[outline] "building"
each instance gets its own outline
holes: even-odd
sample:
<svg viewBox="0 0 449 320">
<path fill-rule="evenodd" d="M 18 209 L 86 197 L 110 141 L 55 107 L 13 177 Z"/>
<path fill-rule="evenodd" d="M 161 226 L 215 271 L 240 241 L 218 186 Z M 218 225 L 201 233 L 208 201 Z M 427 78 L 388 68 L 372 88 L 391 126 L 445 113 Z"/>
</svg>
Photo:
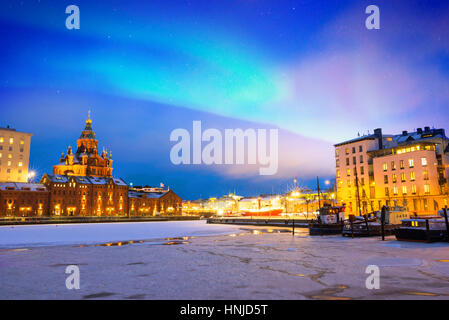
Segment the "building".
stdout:
<svg viewBox="0 0 449 320">
<path fill-rule="evenodd" d="M 8 127 L 6 128 L 0 128 L 0 182 L 28 182 L 28 173 L 31 137 L 33 135 L 29 133 L 19 132 L 14 129 Z"/>
<path fill-rule="evenodd" d="M 5 217 L 12 217 L 40 216 L 47 215 L 49 203 L 49 193 L 47 188 L 43 184 L 20 183 L 6 182 L 8 183 L 0 183 L 0 216 Z"/>
<path fill-rule="evenodd" d="M 129 212 L 130 216 L 148 216 L 177 214 L 181 214 L 182 210 L 182 199 L 170 189 L 145 187 L 147 188 L 134 188 L 129 190 Z"/>
<path fill-rule="evenodd" d="M 98 155 L 98 141 L 92 127 L 92 121 L 89 114 L 85 127 L 77 141 L 76 153 L 69 146 L 66 152 L 62 154 L 59 163 L 53 166 L 53 174 L 44 174 L 41 179 L 40 184 L 9 182 L 0 183 L 0 216 L 23 217 L 28 216 L 145 216 L 161 214 L 180 214 L 182 210 L 182 199 L 171 190 L 166 188 L 162 185 L 156 188 L 147 187 L 130 189 L 127 183 L 121 179 L 112 176 L 113 166 L 112 156 L 104 150 Z M 7 150 L 8 157 L 7 168 L 11 170 L 11 180 L 19 174 L 27 175 L 27 171 L 19 171 L 28 167 L 29 148 L 31 134 L 19 133 L 10 128 L 0 131 L 1 137 L 0 151 Z M 17 173 L 13 174 L 11 169 L 17 165 Z M 17 151 L 17 155 L 11 154 Z"/>
<path fill-rule="evenodd" d="M 42 177 L 41 182 L 49 191 L 49 216 L 128 216 L 128 186 L 122 179 L 116 178 L 112 178 L 85 176 L 54 175 L 46 174 Z"/>
<path fill-rule="evenodd" d="M 53 173 L 57 175 L 92 176 L 93 177 L 112 177 L 112 166 L 113 162 L 111 153 L 108 155 L 104 148 L 100 155 L 98 152 L 98 141 L 92 128 L 92 121 L 89 113 L 85 128 L 77 141 L 77 149 L 74 154 L 71 146 L 69 146 L 66 152 L 61 154 L 60 163 L 53 167 Z"/>
<path fill-rule="evenodd" d="M 335 145 L 336 174 L 337 182 L 337 198 L 345 203 L 348 211 L 356 214 L 369 212 L 381 209 L 383 205 L 392 206 L 407 206 L 409 210 L 418 214 L 427 214 L 432 213 L 448 204 L 449 186 L 448 182 L 449 170 L 449 140 L 446 136 L 444 129 L 433 129 L 426 127 L 410 133 L 406 131 L 396 135 L 383 135 L 381 129 L 376 129 L 373 134 L 359 137 Z"/>
</svg>

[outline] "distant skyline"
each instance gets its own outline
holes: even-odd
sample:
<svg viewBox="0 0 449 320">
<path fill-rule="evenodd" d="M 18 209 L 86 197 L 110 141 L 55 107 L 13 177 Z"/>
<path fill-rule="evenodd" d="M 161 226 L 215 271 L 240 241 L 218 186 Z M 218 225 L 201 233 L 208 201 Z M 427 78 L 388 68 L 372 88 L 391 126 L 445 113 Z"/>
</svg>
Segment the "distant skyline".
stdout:
<svg viewBox="0 0 449 320">
<path fill-rule="evenodd" d="M 65 8 L 69 3 L 41 0 L 17 1 L 5 0 L 0 3 L 0 107 L 0 126 L 10 125 L 18 130 L 32 133 L 30 165 L 39 175 L 50 172 L 62 152 L 75 143 L 84 125 L 88 110 L 92 110 L 93 126 L 100 144 L 113 152 L 114 173 L 129 183 L 156 185 L 163 182 L 185 199 L 218 196 L 232 191 L 245 195 L 284 191 L 297 175 L 301 184 L 314 187 L 316 175 L 328 180 L 335 176 L 333 145 L 379 127 L 386 133 L 394 133 L 426 126 L 449 129 L 449 3 L 445 1 L 259 1 L 250 0 L 220 1 L 77 1 L 81 14 L 81 30 L 65 29 Z M 206 128 L 280 128 L 279 172 L 276 176 L 264 177 L 258 176 L 258 166 L 176 166 L 170 163 L 170 132 L 177 128 L 191 129 L 193 120 L 201 120 Z M 365 9 L 370 3 L 379 6 L 381 14 L 381 30 L 365 29 Z"/>
</svg>

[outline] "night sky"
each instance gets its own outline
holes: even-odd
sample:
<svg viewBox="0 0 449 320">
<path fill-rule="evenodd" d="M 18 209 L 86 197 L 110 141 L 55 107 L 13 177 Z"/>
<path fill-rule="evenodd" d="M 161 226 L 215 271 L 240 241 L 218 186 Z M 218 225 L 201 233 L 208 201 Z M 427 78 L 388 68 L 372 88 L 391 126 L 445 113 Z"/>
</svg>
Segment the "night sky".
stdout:
<svg viewBox="0 0 449 320">
<path fill-rule="evenodd" d="M 314 186 L 313 178 L 318 175 L 324 180 L 334 177 L 333 144 L 381 128 L 388 134 L 427 126 L 449 129 L 449 3 L 445 1 L 339 1 L 322 0 L 300 1 L 231 0 L 219 1 L 107 1 L 1 0 L 0 8 L 0 126 L 10 125 L 18 130 L 33 133 L 30 166 L 40 175 L 50 171 L 68 145 L 75 145 L 90 109 L 100 146 L 112 151 L 115 175 L 135 184 L 159 185 L 160 181 L 170 186 L 182 197 L 188 199 L 221 195 L 235 190 L 238 194 L 249 195 L 284 191 L 296 175 L 302 185 Z M 274 176 L 259 176 L 259 166 L 210 166 L 202 165 L 176 166 L 170 163 L 169 152 L 174 143 L 169 141 L 170 132 L 178 127 L 192 130 L 192 120 L 201 120 L 204 128 L 279 128 L 279 173 Z M 381 30 L 365 29 L 365 9 L 370 3 L 380 6 Z M 78 5 L 81 13 L 81 30 L 67 30 L 65 7 L 72 4 Z"/>
</svg>

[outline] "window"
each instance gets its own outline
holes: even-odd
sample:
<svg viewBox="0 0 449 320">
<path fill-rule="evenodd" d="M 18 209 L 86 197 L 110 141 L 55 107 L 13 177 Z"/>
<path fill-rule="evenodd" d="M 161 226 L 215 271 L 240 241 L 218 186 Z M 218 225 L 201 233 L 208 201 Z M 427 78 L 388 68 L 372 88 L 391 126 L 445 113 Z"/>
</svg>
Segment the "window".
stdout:
<svg viewBox="0 0 449 320">
<path fill-rule="evenodd" d="M 412 194 L 416 194 L 416 185 L 412 185 L 412 186 L 411 190 Z"/>
<path fill-rule="evenodd" d="M 339 149 L 336 149 L 335 152 L 335 157 L 338 158 L 339 156 Z"/>
<path fill-rule="evenodd" d="M 340 170 L 337 170 L 336 175 L 337 178 L 340 178 Z"/>
<path fill-rule="evenodd" d="M 360 163 L 363 163 L 364 162 L 363 157 L 364 156 L 360 155 Z"/>
<path fill-rule="evenodd" d="M 391 165 L 392 170 L 396 170 L 396 165 L 394 161 L 393 162 L 392 160 Z"/>
<path fill-rule="evenodd" d="M 404 169 L 404 160 L 400 160 L 400 169 Z"/>
<path fill-rule="evenodd" d="M 412 168 L 414 167 L 414 160 L 413 159 L 409 159 L 408 161 L 409 163 L 409 167 Z"/>
<path fill-rule="evenodd" d="M 410 179 L 411 181 L 415 181 L 415 172 L 410 172 Z"/>
<path fill-rule="evenodd" d="M 388 184 L 388 175 L 384 175 L 384 184 Z"/>
<path fill-rule="evenodd" d="M 12 162 L 11 164 L 11 161 L 8 161 L 7 165 L 10 166 L 11 166 Z"/>
<path fill-rule="evenodd" d="M 349 150 L 347 147 L 345 150 L 345 154 L 348 155 L 349 154 Z"/>
<path fill-rule="evenodd" d="M 401 181 L 404 182 L 406 181 L 405 173 L 402 173 L 401 176 Z"/>
<path fill-rule="evenodd" d="M 392 177 L 392 182 L 395 183 L 397 182 L 397 178 L 396 174 L 393 174 Z"/>
<path fill-rule="evenodd" d="M 362 152 L 363 151 L 363 147 L 361 146 L 359 146 L 359 152 Z"/>
<path fill-rule="evenodd" d="M 388 166 L 387 163 L 383 163 L 383 171 L 387 171 L 388 170 Z"/>
<path fill-rule="evenodd" d="M 389 188 L 387 187 L 385 187 L 385 196 L 387 196 L 388 198 L 389 194 Z"/>
<path fill-rule="evenodd" d="M 352 147 L 352 153 L 356 153 L 356 148 L 354 147 Z"/>
<path fill-rule="evenodd" d="M 0 137 L 0 143 L 4 143 L 4 137 Z"/>
<path fill-rule="evenodd" d="M 336 159 L 336 167 L 339 167 L 339 159 Z"/>
<path fill-rule="evenodd" d="M 20 161 L 18 164 L 19 167 L 22 167 L 23 165 L 22 161 L 21 163 Z"/>
<path fill-rule="evenodd" d="M 9 141 L 10 144 L 13 144 L 14 143 L 14 139 L 12 138 L 10 138 Z"/>
<path fill-rule="evenodd" d="M 394 195 L 398 195 L 398 188 L 399 187 L 395 186 L 394 185 L 393 190 Z"/>
<path fill-rule="evenodd" d="M 421 159 L 422 166 L 427 166 L 427 158 L 424 157 L 422 158 Z"/>
<path fill-rule="evenodd" d="M 20 141 L 21 146 L 22 145 L 24 145 L 24 140 L 22 138 Z"/>
<path fill-rule="evenodd" d="M 430 192 L 430 185 L 429 184 L 425 184 L 424 187 L 424 192 L 427 194 L 431 193 Z"/>
<path fill-rule="evenodd" d="M 364 167 L 362 167 L 364 166 L 360 167 L 360 171 L 363 176 L 364 174 Z"/>
<path fill-rule="evenodd" d="M 8 154 L 8 159 L 12 159 L 12 154 Z"/>
<path fill-rule="evenodd" d="M 423 172 L 423 179 L 425 180 L 429 180 L 429 178 L 428 171 L 426 170 L 424 171 Z"/>
<path fill-rule="evenodd" d="M 361 185 L 364 186 L 365 184 L 365 179 L 363 178 L 361 178 Z"/>
<path fill-rule="evenodd" d="M 346 164 L 348 167 L 349 164 L 349 160 L 350 162 L 349 158 L 346 158 Z"/>
<path fill-rule="evenodd" d="M 402 186 L 402 192 L 404 195 L 407 194 L 407 188 L 404 184 L 404 186 Z"/>
<path fill-rule="evenodd" d="M 353 157 L 353 165 L 356 165 L 356 157 Z"/>
<path fill-rule="evenodd" d="M 0 158 L 2 158 L 2 153 L 0 153 Z"/>
</svg>

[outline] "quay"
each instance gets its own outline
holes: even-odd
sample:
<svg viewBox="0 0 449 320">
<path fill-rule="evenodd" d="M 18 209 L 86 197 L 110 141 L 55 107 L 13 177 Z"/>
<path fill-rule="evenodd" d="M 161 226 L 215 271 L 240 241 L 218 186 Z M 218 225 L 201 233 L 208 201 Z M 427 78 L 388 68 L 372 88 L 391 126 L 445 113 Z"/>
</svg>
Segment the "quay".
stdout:
<svg viewBox="0 0 449 320">
<path fill-rule="evenodd" d="M 175 215 L 171 216 L 152 216 L 134 217 L 136 216 L 128 217 L 124 216 L 98 217 L 87 216 L 83 217 L 78 216 L 44 217 L 9 217 L 0 219 L 0 226 L 12 225 L 57 224 L 71 224 L 94 223 L 108 223 L 131 222 L 142 222 L 183 221 L 200 220 L 200 217 L 196 216 L 188 216 Z"/>
<path fill-rule="evenodd" d="M 301 227 L 308 228 L 309 220 L 302 218 L 284 218 L 264 216 L 258 216 L 250 218 L 246 217 L 218 217 L 208 218 L 207 221 L 208 224 L 222 224 L 245 225 L 263 226 L 284 227 L 293 227 L 293 226 L 301 228 Z"/>
</svg>

